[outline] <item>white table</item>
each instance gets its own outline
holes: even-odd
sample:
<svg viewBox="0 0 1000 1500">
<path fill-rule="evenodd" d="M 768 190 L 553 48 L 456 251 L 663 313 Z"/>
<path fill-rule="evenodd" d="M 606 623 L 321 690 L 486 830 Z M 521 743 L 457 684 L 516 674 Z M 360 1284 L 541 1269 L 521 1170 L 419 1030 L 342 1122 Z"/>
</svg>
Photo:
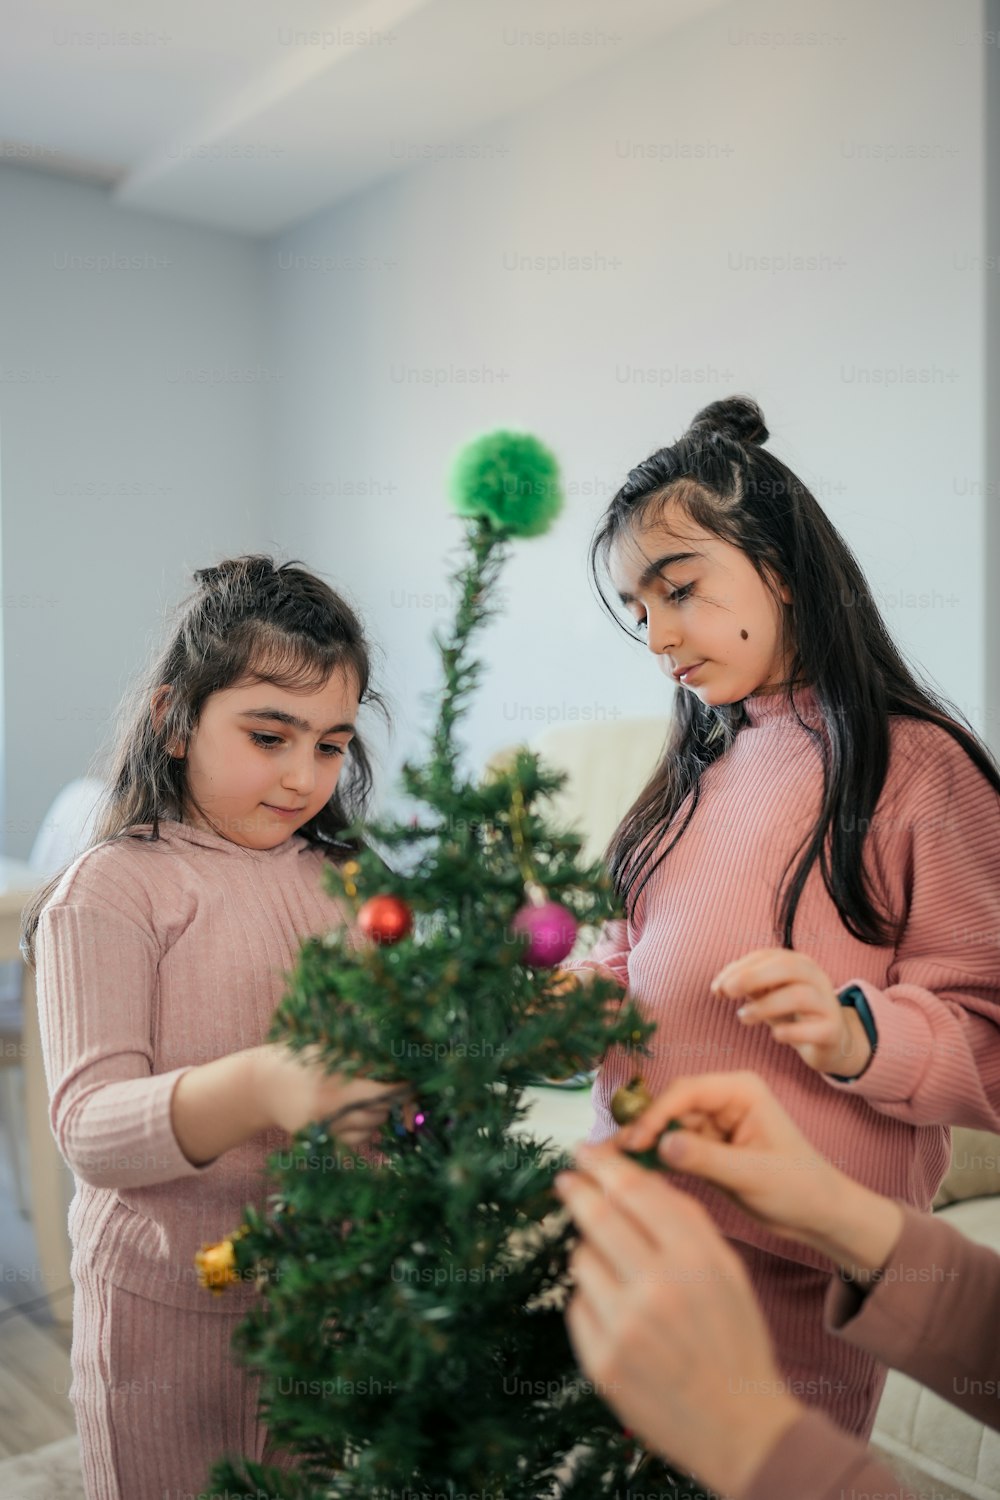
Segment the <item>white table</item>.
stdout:
<svg viewBox="0 0 1000 1500">
<path fill-rule="evenodd" d="M 571 1090 L 552 1087 L 532 1087 L 524 1090 L 524 1101 L 530 1105 L 530 1113 L 522 1128 L 539 1139 L 551 1138 L 554 1145 L 569 1152 L 586 1138 L 592 1122 L 591 1089 L 587 1087 Z"/>
</svg>

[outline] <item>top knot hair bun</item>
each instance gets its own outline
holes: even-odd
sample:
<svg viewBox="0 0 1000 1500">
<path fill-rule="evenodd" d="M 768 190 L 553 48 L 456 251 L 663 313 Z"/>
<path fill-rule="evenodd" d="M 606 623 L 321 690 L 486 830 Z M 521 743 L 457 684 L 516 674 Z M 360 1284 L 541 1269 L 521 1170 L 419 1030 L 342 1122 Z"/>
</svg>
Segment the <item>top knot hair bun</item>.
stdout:
<svg viewBox="0 0 1000 1500">
<path fill-rule="evenodd" d="M 194 571 L 194 579 L 203 586 L 215 588 L 226 585 L 238 589 L 255 588 L 277 576 L 273 560 L 265 555 L 251 554 L 223 561 L 219 564 Z"/>
<path fill-rule="evenodd" d="M 744 445 L 760 445 L 767 441 L 769 434 L 761 409 L 751 398 L 744 396 L 733 396 L 709 404 L 697 414 L 690 425 L 689 433 L 706 433 L 718 432 Z"/>
</svg>

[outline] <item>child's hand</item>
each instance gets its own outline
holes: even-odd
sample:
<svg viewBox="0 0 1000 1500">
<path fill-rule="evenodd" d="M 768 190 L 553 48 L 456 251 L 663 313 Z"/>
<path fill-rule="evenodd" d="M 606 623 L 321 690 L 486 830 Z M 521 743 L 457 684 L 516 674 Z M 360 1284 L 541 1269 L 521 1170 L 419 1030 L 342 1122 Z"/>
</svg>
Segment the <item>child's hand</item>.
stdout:
<svg viewBox="0 0 1000 1500">
<path fill-rule="evenodd" d="M 344 1146 L 357 1150 L 370 1145 L 395 1104 L 412 1102 L 406 1085 L 380 1083 L 362 1077 L 326 1072 L 320 1060 L 318 1048 L 309 1047 L 297 1054 L 283 1044 L 269 1044 L 260 1049 L 262 1092 L 270 1123 L 292 1135 L 311 1122 L 325 1119 L 352 1105 L 360 1106 L 331 1122 L 330 1130 Z"/>
<path fill-rule="evenodd" d="M 774 948 L 753 951 L 719 971 L 710 987 L 713 994 L 749 1000 L 736 1012 L 745 1025 L 768 1024 L 775 1040 L 793 1047 L 808 1065 L 818 1071 L 854 1078 L 863 1071 L 873 1053 L 860 1019 L 854 1009 L 842 1007 L 830 978 L 812 959 L 793 950 Z"/>
</svg>

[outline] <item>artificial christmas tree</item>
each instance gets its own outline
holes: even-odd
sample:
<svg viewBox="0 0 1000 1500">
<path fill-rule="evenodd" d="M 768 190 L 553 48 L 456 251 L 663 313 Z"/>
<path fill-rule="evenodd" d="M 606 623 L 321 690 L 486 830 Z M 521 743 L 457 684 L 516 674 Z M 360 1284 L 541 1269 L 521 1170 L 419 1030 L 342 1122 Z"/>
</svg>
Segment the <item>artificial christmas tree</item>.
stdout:
<svg viewBox="0 0 1000 1500">
<path fill-rule="evenodd" d="M 406 1083 L 410 1104 L 381 1132 L 375 1155 L 351 1158 L 338 1151 L 331 1120 L 311 1125 L 272 1164 L 276 1188 L 264 1217 L 251 1210 L 233 1237 L 199 1256 L 204 1284 L 217 1292 L 238 1275 L 258 1277 L 261 1296 L 238 1335 L 239 1353 L 261 1376 L 261 1406 L 273 1443 L 297 1456 L 295 1475 L 229 1458 L 213 1472 L 211 1494 L 297 1500 L 388 1500 L 410 1496 L 580 1500 L 626 1492 L 635 1457 L 618 1421 L 577 1369 L 563 1319 L 571 1229 L 557 1210 L 550 1183 L 567 1159 L 524 1131 L 523 1088 L 540 1076 L 564 1076 L 590 1067 L 612 1042 L 642 1049 L 651 1029 L 609 978 L 579 983 L 553 969 L 572 947 L 578 926 L 595 927 L 615 910 L 606 875 L 579 863 L 580 839 L 548 828 L 537 805 L 562 782 L 526 752 L 482 783 L 464 775 L 455 730 L 481 671 L 470 650 L 474 634 L 498 607 L 495 586 L 511 537 L 541 534 L 560 507 L 558 473 L 552 456 L 532 437 L 498 432 L 464 449 L 453 474 L 454 507 L 466 519 L 466 554 L 454 580 L 457 612 L 451 632 L 437 641 L 444 678 L 428 759 L 403 770 L 404 789 L 424 810 L 412 821 L 361 827 L 363 852 L 323 876 L 354 914 L 363 942 L 343 930 L 306 941 L 269 1035 L 297 1049 L 316 1048 L 331 1070 Z"/>
</svg>

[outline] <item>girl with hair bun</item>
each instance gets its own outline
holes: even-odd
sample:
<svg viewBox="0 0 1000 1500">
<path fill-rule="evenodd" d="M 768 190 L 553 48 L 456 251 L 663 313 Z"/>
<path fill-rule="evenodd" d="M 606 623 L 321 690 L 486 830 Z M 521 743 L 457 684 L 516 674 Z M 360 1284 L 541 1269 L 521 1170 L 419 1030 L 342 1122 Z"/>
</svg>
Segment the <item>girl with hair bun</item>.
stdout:
<svg viewBox="0 0 1000 1500">
<path fill-rule="evenodd" d="M 76 1181 L 70 1216 L 74 1293 L 71 1397 L 78 1422 L 87 1500 L 198 1495 L 224 1452 L 287 1466 L 286 1457 L 268 1449 L 251 1373 L 235 1363 L 230 1344 L 255 1290 L 240 1282 L 215 1299 L 199 1284 L 195 1254 L 241 1221 L 248 1202 L 265 1209 L 267 1158 L 308 1122 L 333 1116 L 329 1128 L 346 1151 L 365 1153 L 399 1092 L 393 1085 L 327 1072 L 318 1057 L 264 1041 L 302 940 L 341 924 L 346 916 L 322 885 L 323 866 L 351 855 L 343 831 L 363 813 L 372 783 L 368 757 L 356 726 L 359 704 L 381 701 L 370 685 L 369 651 L 360 622 L 345 601 L 305 568 L 250 554 L 201 570 L 164 648 L 127 701 L 91 845 L 34 900 L 25 917 L 21 951 L 37 972 L 37 997 L 54 1135 Z"/>
<path fill-rule="evenodd" d="M 1000 1129 L 1000 778 L 989 752 L 951 706 L 916 679 L 891 639 L 852 551 L 802 481 L 764 447 L 769 431 L 755 401 L 737 396 L 705 407 L 680 439 L 634 467 L 612 501 L 595 535 L 590 562 L 605 604 L 679 685 L 662 760 L 613 837 L 606 858 L 626 916 L 610 924 L 582 967 L 611 973 L 658 1028 L 642 1072 L 651 1097 L 685 1074 L 750 1069 L 764 1079 L 820 1153 L 876 1192 L 928 1211 L 950 1160 L 950 1124 Z M 820 1253 L 780 1240 L 702 1180 L 680 1178 L 743 1257 L 765 1310 L 791 1390 L 861 1437 L 870 1435 L 886 1368 L 825 1332 L 821 1311 L 832 1268 Z M 636 1073 L 636 1056 L 612 1048 L 595 1082 L 593 1142 L 615 1134 L 611 1098 Z"/>
</svg>

